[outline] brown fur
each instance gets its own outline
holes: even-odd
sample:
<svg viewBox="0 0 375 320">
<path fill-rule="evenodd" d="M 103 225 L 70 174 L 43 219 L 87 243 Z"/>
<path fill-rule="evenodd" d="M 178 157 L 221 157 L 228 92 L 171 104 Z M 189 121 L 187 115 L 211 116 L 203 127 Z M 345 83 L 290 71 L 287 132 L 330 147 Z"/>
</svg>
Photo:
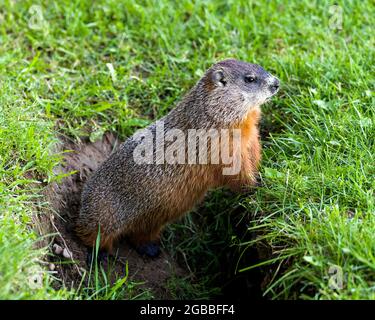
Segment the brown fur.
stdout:
<svg viewBox="0 0 375 320">
<path fill-rule="evenodd" d="M 238 174 L 231 176 L 223 175 L 222 170 L 225 166 L 222 162 L 203 164 L 150 164 L 144 165 L 134 162 L 133 151 L 138 145 L 134 137 L 129 138 L 97 171 L 86 185 L 82 197 L 82 206 L 76 229 L 77 233 L 87 246 L 93 246 L 100 226 L 100 246 L 108 251 L 112 250 L 113 242 L 121 236 L 127 236 L 131 242 L 138 246 L 159 239 L 161 230 L 169 222 L 175 220 L 188 211 L 203 199 L 209 189 L 225 186 L 237 191 L 256 182 L 257 171 L 261 156 L 258 125 L 260 118 L 260 105 L 274 93 L 269 87 L 273 77 L 258 66 L 234 60 L 224 60 L 211 68 L 175 109 L 162 119 L 165 129 L 179 129 L 186 133 L 188 129 L 241 129 L 241 143 L 238 149 L 234 149 L 233 136 L 230 135 L 230 145 L 232 156 L 240 159 L 241 169 Z M 259 83 L 255 85 L 246 84 L 243 79 L 243 73 L 255 74 L 259 79 Z M 156 130 L 156 122 L 140 133 L 152 132 L 154 138 Z M 154 151 L 153 156 L 157 156 Z"/>
</svg>

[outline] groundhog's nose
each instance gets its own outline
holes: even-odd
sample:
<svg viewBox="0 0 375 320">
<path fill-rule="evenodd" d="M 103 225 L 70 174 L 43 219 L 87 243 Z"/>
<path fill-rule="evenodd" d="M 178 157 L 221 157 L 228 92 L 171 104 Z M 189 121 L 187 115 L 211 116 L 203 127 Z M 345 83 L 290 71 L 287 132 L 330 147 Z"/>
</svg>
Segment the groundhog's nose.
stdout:
<svg viewBox="0 0 375 320">
<path fill-rule="evenodd" d="M 280 86 L 280 82 L 277 78 L 273 77 L 273 79 L 270 85 L 270 89 L 272 93 L 273 94 L 274 94 L 278 91 Z"/>
</svg>

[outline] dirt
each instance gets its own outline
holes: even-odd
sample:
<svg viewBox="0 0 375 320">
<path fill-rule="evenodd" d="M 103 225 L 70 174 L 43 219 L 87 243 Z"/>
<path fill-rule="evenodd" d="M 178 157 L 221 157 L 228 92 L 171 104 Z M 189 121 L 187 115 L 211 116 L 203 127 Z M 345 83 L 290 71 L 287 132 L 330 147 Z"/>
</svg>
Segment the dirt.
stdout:
<svg viewBox="0 0 375 320">
<path fill-rule="evenodd" d="M 87 140 L 76 143 L 65 138 L 61 139 L 57 152 L 65 151 L 63 163 L 55 169 L 55 173 L 68 173 L 76 170 L 74 174 L 64 177 L 60 183 L 50 183 L 45 192 L 46 199 L 49 203 L 50 209 L 54 214 L 50 215 L 49 224 L 51 231 L 57 233 L 50 245 L 51 252 L 54 244 L 67 249 L 73 259 L 67 259 L 52 252 L 50 259 L 57 279 L 56 286 L 78 287 L 81 281 L 83 272 L 90 270 L 87 262 L 88 250 L 75 235 L 73 229 L 75 219 L 79 212 L 82 187 L 89 176 L 111 153 L 119 143 L 114 134 L 106 133 L 102 139 L 93 143 Z M 103 265 L 105 269 L 109 268 L 111 281 L 115 281 L 118 276 L 124 276 L 127 262 L 128 266 L 130 281 L 144 283 L 138 288 L 150 290 L 154 298 L 159 299 L 172 298 L 168 286 L 168 281 L 175 277 L 184 277 L 188 275 L 187 270 L 183 269 L 168 253 L 162 250 L 161 255 L 155 259 L 141 257 L 135 250 L 128 245 L 125 240 L 121 240 L 115 249 L 116 257 L 110 257 L 108 261 L 104 260 Z"/>
</svg>

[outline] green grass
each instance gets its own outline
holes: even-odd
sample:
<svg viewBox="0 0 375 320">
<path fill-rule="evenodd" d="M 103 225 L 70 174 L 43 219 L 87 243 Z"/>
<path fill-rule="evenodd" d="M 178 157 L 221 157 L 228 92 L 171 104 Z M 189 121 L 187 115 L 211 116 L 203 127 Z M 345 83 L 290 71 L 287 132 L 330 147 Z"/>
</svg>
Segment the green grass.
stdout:
<svg viewBox="0 0 375 320">
<path fill-rule="evenodd" d="M 55 140 L 51 131 L 52 123 L 42 119 L 34 104 L 21 96 L 18 85 L 7 79 L 1 79 L 2 93 L 0 97 L 0 214 L 1 221 L 0 230 L 0 298 L 25 299 L 57 298 L 65 296 L 64 292 L 55 292 L 50 285 L 50 279 L 39 262 L 46 250 L 35 250 L 35 243 L 37 238 L 32 226 L 33 218 L 36 213 L 36 202 L 40 188 L 41 182 L 33 178 L 28 178 L 32 174 L 43 175 L 45 180 L 51 177 L 52 168 L 57 162 L 57 157 L 49 155 L 48 150 L 51 144 Z"/>
<path fill-rule="evenodd" d="M 374 38 L 372 34 L 375 7 L 372 1 L 337 1 L 343 12 L 341 29 L 331 28 L 337 19 L 330 14 L 330 1 L 180 1 L 174 5 L 166 1 L 60 1 L 0 1 L 0 218 L 0 297 L 4 299 L 63 298 L 73 295 L 63 290 L 55 291 L 50 286 L 51 278 L 39 262 L 45 251 L 33 249 L 36 238 L 31 217 L 37 213 L 35 205 L 45 184 L 55 179 L 52 169 L 61 159 L 50 151 L 60 133 L 76 138 L 87 135 L 94 141 L 106 130 L 116 131 L 123 138 L 138 128 L 167 113 L 212 63 L 226 57 L 233 57 L 260 64 L 280 78 L 283 86 L 277 98 L 263 108 L 264 120 L 261 125 L 270 135 L 263 140 L 262 187 L 253 195 L 220 202 L 215 196 L 206 203 L 210 224 L 203 226 L 193 220 L 196 215 L 187 217 L 182 227 L 172 226 L 165 237 L 179 228 L 196 235 L 191 241 L 184 239 L 180 249 L 191 255 L 191 261 L 198 261 L 203 251 L 211 258 L 216 254 L 210 251 L 219 231 L 222 235 L 220 245 L 242 250 L 259 245 L 270 249 L 272 256 L 259 262 L 271 265 L 274 277 L 263 292 L 269 298 L 340 299 L 375 298 L 375 290 L 374 129 Z M 249 227 L 257 236 L 255 243 L 234 238 L 236 226 L 230 226 L 226 212 L 230 215 L 234 206 L 242 206 L 251 220 Z M 330 288 L 329 271 L 332 266 L 340 267 L 344 276 L 342 289 Z M 45 22 L 35 29 L 35 18 L 29 10 L 32 5 L 40 5 Z M 43 274 L 43 285 L 36 289 L 29 284 L 30 275 Z M 116 72 L 116 80 L 110 73 L 107 63 L 112 64 Z M 239 269 L 258 268 L 243 263 L 239 262 Z M 208 288 L 197 286 L 205 297 Z M 191 296 L 198 297 L 200 292 L 193 292 Z"/>
<path fill-rule="evenodd" d="M 92 250 L 92 255 L 90 263 L 89 270 L 86 270 L 82 276 L 81 281 L 75 292 L 69 292 L 72 294 L 71 298 L 90 300 L 118 300 L 153 299 L 154 297 L 149 289 L 140 288 L 138 287 L 145 283 L 131 281 L 128 279 L 129 275 L 128 263 L 125 264 L 122 273 L 118 274 L 115 269 L 115 264 L 117 257 L 108 259 L 106 264 L 100 262 L 98 256 L 99 252 L 100 234 L 98 234 L 95 247 Z"/>
</svg>

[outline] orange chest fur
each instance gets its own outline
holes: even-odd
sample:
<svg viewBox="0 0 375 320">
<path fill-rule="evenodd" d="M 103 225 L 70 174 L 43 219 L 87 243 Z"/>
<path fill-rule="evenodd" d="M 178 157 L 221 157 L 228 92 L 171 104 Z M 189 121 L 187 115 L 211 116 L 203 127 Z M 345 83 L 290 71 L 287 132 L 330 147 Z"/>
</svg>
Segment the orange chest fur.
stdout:
<svg viewBox="0 0 375 320">
<path fill-rule="evenodd" d="M 260 118 L 260 111 L 259 109 L 255 109 L 251 111 L 250 111 L 241 123 L 240 122 L 239 128 L 241 131 L 241 155 L 244 156 L 244 152 L 247 156 L 248 154 L 249 149 L 253 143 L 259 139 L 258 132 L 258 125 Z"/>
</svg>

